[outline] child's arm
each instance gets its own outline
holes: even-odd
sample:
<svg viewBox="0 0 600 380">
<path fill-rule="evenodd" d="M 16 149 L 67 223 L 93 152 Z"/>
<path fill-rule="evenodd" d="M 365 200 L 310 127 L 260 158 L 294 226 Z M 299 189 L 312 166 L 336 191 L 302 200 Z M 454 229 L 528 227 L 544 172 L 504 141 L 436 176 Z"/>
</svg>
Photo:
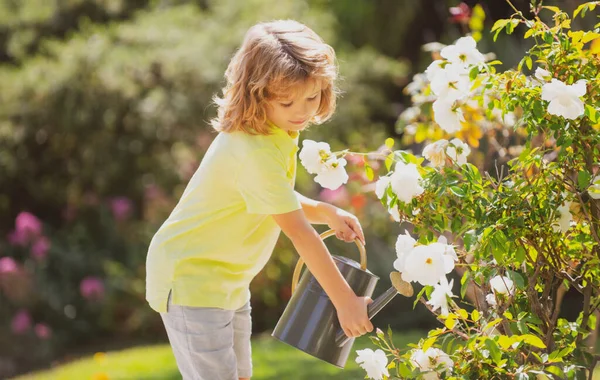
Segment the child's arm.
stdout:
<svg viewBox="0 0 600 380">
<path fill-rule="evenodd" d="M 297 210 L 283 214 L 271 215 L 276 222 L 290 239 L 311 272 L 325 291 L 335 306 L 342 329 L 349 337 L 357 337 L 373 330 L 373 326 L 367 316 L 367 306 L 372 300 L 368 297 L 357 297 L 339 271 L 325 245 L 307 219 L 303 210 Z"/>
<path fill-rule="evenodd" d="M 352 214 L 330 204 L 314 200 L 306 197 L 296 191 L 296 195 L 301 205 L 307 220 L 312 224 L 326 224 L 336 232 L 336 237 L 342 240 L 349 242 L 353 241 L 357 236 L 364 245 L 365 241 L 363 232 L 358 219 Z"/>
</svg>

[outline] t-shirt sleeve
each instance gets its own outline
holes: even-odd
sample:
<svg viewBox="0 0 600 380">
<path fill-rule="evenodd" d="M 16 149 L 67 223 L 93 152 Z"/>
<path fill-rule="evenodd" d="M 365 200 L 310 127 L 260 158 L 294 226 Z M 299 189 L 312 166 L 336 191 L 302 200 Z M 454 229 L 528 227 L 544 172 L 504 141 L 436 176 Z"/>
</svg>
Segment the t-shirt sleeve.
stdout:
<svg viewBox="0 0 600 380">
<path fill-rule="evenodd" d="M 282 214 L 300 209 L 301 206 L 290 179 L 287 175 L 287 164 L 282 154 L 274 150 L 262 149 L 254 151 L 243 158 L 241 163 L 237 166 L 236 184 L 249 212 L 253 214 Z"/>
</svg>

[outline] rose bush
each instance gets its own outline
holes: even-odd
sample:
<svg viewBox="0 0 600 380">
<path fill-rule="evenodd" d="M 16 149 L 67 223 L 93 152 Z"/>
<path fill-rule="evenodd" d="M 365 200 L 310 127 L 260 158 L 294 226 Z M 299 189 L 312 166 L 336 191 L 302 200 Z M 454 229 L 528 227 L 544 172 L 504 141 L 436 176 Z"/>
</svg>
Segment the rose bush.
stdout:
<svg viewBox="0 0 600 380">
<path fill-rule="evenodd" d="M 409 86 L 418 102 L 405 119 L 419 119 L 419 128 L 430 128 L 421 141 L 429 142 L 420 156 L 404 150 L 392 150 L 393 140 L 386 141 L 388 153 L 331 152 L 325 143 L 305 141 L 300 155 L 303 164 L 311 163 L 309 172 L 319 175 L 320 184 L 333 190 L 348 180 L 343 172 L 346 154 L 384 160 L 387 173 L 377 173 L 366 159 L 365 174 L 372 180 L 379 174 L 374 192 L 395 221 L 413 224 L 412 233 L 399 235 L 396 247 L 398 258 L 393 264 L 405 280 L 424 285 L 414 301 L 423 303 L 442 323 L 418 344 L 407 349 L 395 347 L 380 329 L 372 339 L 378 350 L 361 351 L 357 360 L 371 378 L 477 379 L 502 378 L 529 379 L 541 375 L 563 378 L 583 378 L 594 369 L 599 357 L 583 341 L 596 327 L 596 311 L 600 303 L 600 203 L 598 199 L 600 156 L 600 60 L 597 47 L 600 42 L 600 23 L 591 30 L 571 30 L 572 20 L 594 10 L 600 1 L 581 4 L 571 16 L 560 9 L 533 1 L 531 20 L 517 9 L 510 19 L 496 21 L 491 31 L 512 33 L 517 26 L 527 28 L 523 37 L 534 41 L 517 68 L 501 72 L 495 70 L 500 61 L 490 61 L 477 50 L 475 39 L 468 35 L 441 49 L 438 58 Z M 490 174 L 483 165 L 469 163 L 471 146 L 476 147 L 469 134 L 475 120 L 480 128 L 490 128 L 512 138 L 512 152 L 496 173 Z M 569 321 L 560 317 L 562 295 L 571 288 L 584 295 L 577 321 Z M 455 269 L 461 274 L 460 289 L 456 293 L 446 276 Z M 550 25 L 540 19 L 541 11 L 553 15 Z M 496 153 L 510 148 L 498 146 Z"/>
</svg>

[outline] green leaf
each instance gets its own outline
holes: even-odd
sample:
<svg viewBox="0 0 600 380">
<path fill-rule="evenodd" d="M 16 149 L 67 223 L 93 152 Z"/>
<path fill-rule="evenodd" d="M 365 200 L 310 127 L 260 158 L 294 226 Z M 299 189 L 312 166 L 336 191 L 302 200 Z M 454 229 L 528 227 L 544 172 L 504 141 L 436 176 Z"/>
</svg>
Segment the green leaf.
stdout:
<svg viewBox="0 0 600 380">
<path fill-rule="evenodd" d="M 520 332 L 523 333 L 528 333 L 530 330 L 527 325 L 525 321 L 526 320 L 520 320 L 517 322 L 517 326 Z"/>
<path fill-rule="evenodd" d="M 468 285 L 468 281 L 471 276 L 471 272 L 470 271 L 466 271 L 463 275 L 461 279 L 461 291 L 460 289 L 461 298 L 464 298 Z"/>
<path fill-rule="evenodd" d="M 495 22 L 491 30 L 491 32 L 493 32 L 497 30 L 497 29 L 500 30 L 506 26 L 510 21 L 509 19 L 500 19 Z"/>
<path fill-rule="evenodd" d="M 436 336 L 426 339 L 424 343 L 423 342 L 422 350 L 425 351 L 433 345 L 436 341 L 437 340 L 437 336 Z"/>
<path fill-rule="evenodd" d="M 471 81 L 475 80 L 479 73 L 479 68 L 478 66 L 474 66 L 470 71 L 469 73 L 469 77 Z"/>
<path fill-rule="evenodd" d="M 424 293 L 425 293 L 426 289 L 426 287 L 423 287 L 419 293 L 417 295 L 413 304 L 413 309 L 414 309 Z"/>
<path fill-rule="evenodd" d="M 538 348 L 546 348 L 546 346 L 540 338 L 534 335 L 528 334 L 521 335 L 521 336 L 518 338 L 526 343 Z"/>
<path fill-rule="evenodd" d="M 526 65 L 529 70 L 533 69 L 532 68 L 532 60 L 530 56 L 526 56 L 525 58 L 526 62 Z"/>
<path fill-rule="evenodd" d="M 532 36 L 535 31 L 535 29 L 531 28 L 524 34 L 524 39 L 526 39 Z"/>
<path fill-rule="evenodd" d="M 560 8 L 559 8 L 555 6 L 543 6 L 542 8 L 548 9 L 554 12 L 555 13 L 559 13 L 561 12 Z"/>
<path fill-rule="evenodd" d="M 591 179 L 591 175 L 586 171 L 581 170 L 578 174 L 578 185 L 580 190 L 583 190 L 587 188 L 587 187 L 590 183 Z"/>
<path fill-rule="evenodd" d="M 581 16 L 584 17 L 586 12 L 589 10 L 594 10 L 596 6 L 596 5 L 600 5 L 600 1 L 597 1 L 593 2 L 589 2 L 581 5 L 574 11 L 573 15 L 573 19 L 577 17 L 577 16 L 581 11 Z"/>
<path fill-rule="evenodd" d="M 405 363 L 400 363 L 398 367 L 398 373 L 400 374 L 401 378 L 411 378 L 412 376 L 412 372 Z"/>
<path fill-rule="evenodd" d="M 385 146 L 389 148 L 389 149 L 393 149 L 391 148 L 393 147 L 395 143 L 393 138 L 387 138 L 385 141 Z"/>
<path fill-rule="evenodd" d="M 365 162 L 365 171 L 366 175 L 369 180 L 369 181 L 373 181 L 374 177 L 374 172 L 372 168 L 369 164 Z"/>
<path fill-rule="evenodd" d="M 483 330 L 486 331 L 490 329 L 495 326 L 501 322 L 502 322 L 502 320 L 501 318 L 497 318 L 491 321 L 485 326 Z"/>
<path fill-rule="evenodd" d="M 525 259 L 526 255 L 525 249 L 521 246 L 520 245 L 516 247 L 515 258 L 518 264 L 522 264 Z"/>
<path fill-rule="evenodd" d="M 511 19 L 509 23 L 507 24 L 506 29 L 506 33 L 508 34 L 512 34 L 515 28 L 520 22 L 518 19 Z"/>
<path fill-rule="evenodd" d="M 560 379 L 564 378 L 565 375 L 563 370 L 556 366 L 550 366 L 545 369 L 545 371 L 548 373 L 556 376 Z"/>
<path fill-rule="evenodd" d="M 585 114 L 591 121 L 595 123 L 598 122 L 598 118 L 597 111 L 594 107 L 588 104 L 586 104 L 585 107 Z"/>
<path fill-rule="evenodd" d="M 514 338 L 506 336 L 507 335 L 500 335 L 498 338 L 498 343 L 503 350 L 506 350 L 513 345 L 516 341 Z"/>
<path fill-rule="evenodd" d="M 498 365 L 502 359 L 502 353 L 499 348 L 497 344 L 494 340 L 490 339 L 486 339 L 485 344 L 488 349 L 490 353 L 490 355 L 493 361 Z"/>
<path fill-rule="evenodd" d="M 515 283 L 516 287 L 519 289 L 524 289 L 525 287 L 525 282 L 523 277 L 518 273 L 514 271 L 510 270 L 508 270 L 509 276 Z"/>
<path fill-rule="evenodd" d="M 450 189 L 451 192 L 455 195 L 461 198 L 465 197 L 466 193 L 465 192 L 461 187 L 457 186 L 451 186 Z"/>
<path fill-rule="evenodd" d="M 476 322 L 479 320 L 480 316 L 480 314 L 478 310 L 476 309 L 474 309 L 471 314 L 472 319 L 475 323 Z"/>
<path fill-rule="evenodd" d="M 451 330 L 452 329 L 453 329 L 457 322 L 454 314 L 449 314 L 449 315 L 444 322 L 445 327 L 446 327 Z"/>
<path fill-rule="evenodd" d="M 394 156 L 396 155 L 392 152 L 386 157 L 385 162 L 386 169 L 389 171 L 391 170 L 391 167 L 394 161 Z"/>
</svg>

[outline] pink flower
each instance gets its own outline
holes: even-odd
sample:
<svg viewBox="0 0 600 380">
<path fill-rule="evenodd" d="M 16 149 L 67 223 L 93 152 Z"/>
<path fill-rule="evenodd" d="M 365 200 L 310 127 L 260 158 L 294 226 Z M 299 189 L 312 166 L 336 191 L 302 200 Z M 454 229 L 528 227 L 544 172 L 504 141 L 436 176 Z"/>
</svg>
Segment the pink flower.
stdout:
<svg viewBox="0 0 600 380">
<path fill-rule="evenodd" d="M 349 193 L 345 186 L 341 186 L 334 190 L 331 190 L 326 188 L 321 191 L 318 197 L 325 202 L 330 203 L 337 205 L 341 207 L 348 205 L 350 197 Z"/>
<path fill-rule="evenodd" d="M 15 273 L 19 270 L 17 264 L 13 258 L 9 257 L 3 257 L 1 258 L 0 259 L 0 274 L 9 273 Z"/>
<path fill-rule="evenodd" d="M 363 156 L 364 158 L 364 156 L 352 154 L 348 154 L 344 156 L 347 160 L 350 163 L 359 167 L 363 167 L 365 162 Z"/>
<path fill-rule="evenodd" d="M 27 331 L 31 326 L 32 321 L 29 313 L 25 310 L 21 310 L 13 317 L 12 321 L 11 326 L 13 333 L 17 334 L 21 334 Z"/>
<path fill-rule="evenodd" d="M 101 279 L 97 277 L 90 276 L 83 279 L 80 284 L 80 292 L 83 297 L 90 300 L 98 300 L 104 298 L 104 285 Z"/>
<path fill-rule="evenodd" d="M 456 7 L 451 7 L 450 12 L 452 16 L 451 21 L 455 23 L 459 23 L 468 24 L 471 17 L 471 10 L 466 3 L 462 2 Z"/>
<path fill-rule="evenodd" d="M 40 221 L 37 217 L 32 214 L 28 212 L 22 212 L 17 215 L 16 221 L 16 230 L 25 233 L 33 235 L 31 236 L 36 236 L 41 233 L 42 225 Z"/>
<path fill-rule="evenodd" d="M 33 257 L 39 260 L 44 259 L 47 254 L 50 247 L 51 246 L 50 241 L 47 237 L 43 236 L 40 236 L 35 242 L 33 245 L 31 249 L 31 253 Z"/>
<path fill-rule="evenodd" d="M 125 197 L 115 197 L 110 200 L 110 205 L 113 216 L 117 221 L 122 221 L 129 217 L 132 211 L 132 201 Z"/>
<path fill-rule="evenodd" d="M 13 230 L 8 235 L 8 241 L 11 245 L 16 246 L 25 246 L 27 245 L 27 241 L 26 236 L 22 233 L 17 232 L 19 231 Z"/>
<path fill-rule="evenodd" d="M 34 330 L 37 336 L 41 339 L 49 339 L 52 334 L 51 328 L 47 326 L 48 325 L 41 323 L 39 323 L 35 325 Z"/>
<path fill-rule="evenodd" d="M 8 237 L 9 242 L 13 245 L 25 246 L 40 235 L 42 230 L 42 224 L 38 218 L 29 212 L 22 212 L 17 215 L 15 222 L 15 230 L 10 233 Z"/>
</svg>

